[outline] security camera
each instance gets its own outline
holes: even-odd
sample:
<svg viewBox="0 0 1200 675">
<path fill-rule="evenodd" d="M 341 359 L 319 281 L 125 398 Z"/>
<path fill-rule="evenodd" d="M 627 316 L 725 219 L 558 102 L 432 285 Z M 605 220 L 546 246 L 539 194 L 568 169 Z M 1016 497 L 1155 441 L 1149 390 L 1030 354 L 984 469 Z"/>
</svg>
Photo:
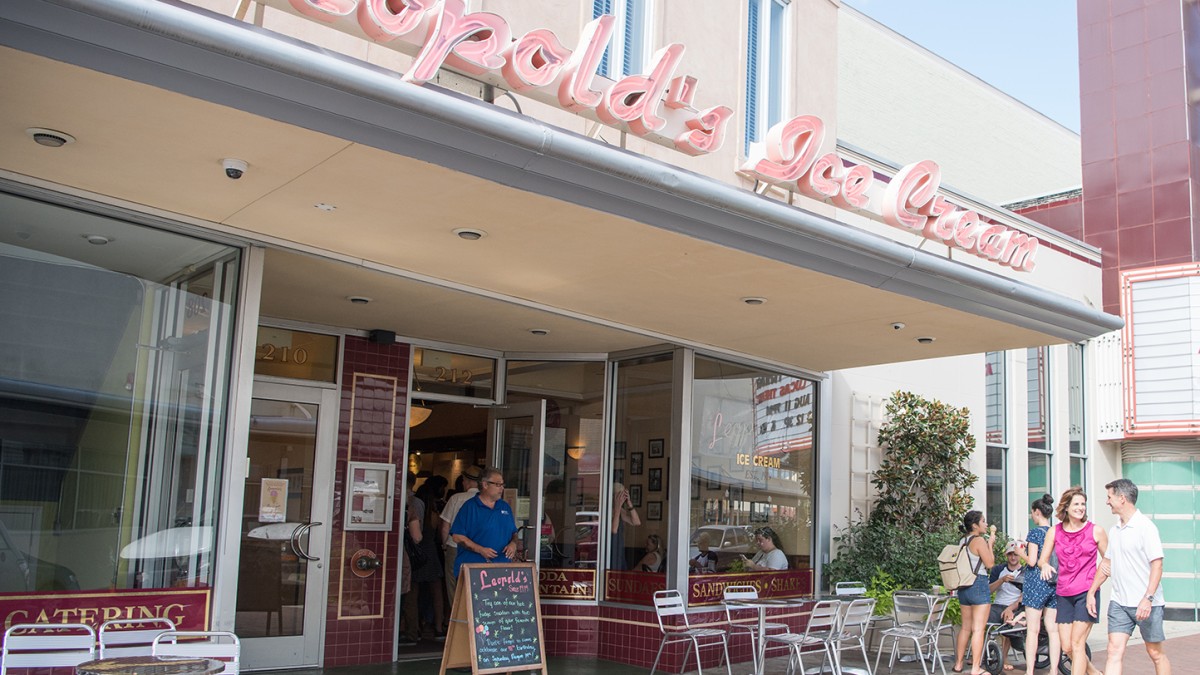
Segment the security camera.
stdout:
<svg viewBox="0 0 1200 675">
<path fill-rule="evenodd" d="M 906 324 L 902 322 L 895 322 L 891 324 L 892 329 L 898 331 L 904 329 L 906 326 Z"/>
<path fill-rule="evenodd" d="M 226 175 L 229 179 L 236 180 L 240 179 L 248 169 L 248 163 L 243 160 L 237 159 L 222 159 L 222 165 Z"/>
</svg>

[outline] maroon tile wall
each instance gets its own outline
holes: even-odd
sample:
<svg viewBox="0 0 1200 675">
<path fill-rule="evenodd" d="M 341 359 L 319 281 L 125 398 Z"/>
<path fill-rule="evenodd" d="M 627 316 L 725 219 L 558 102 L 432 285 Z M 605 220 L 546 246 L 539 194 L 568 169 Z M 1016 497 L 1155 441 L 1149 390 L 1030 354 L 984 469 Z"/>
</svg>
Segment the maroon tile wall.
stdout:
<svg viewBox="0 0 1200 675">
<path fill-rule="evenodd" d="M 1078 3 L 1083 191 L 1082 228 L 1051 220 L 1065 214 L 1029 213 L 1025 215 L 1104 249 L 1102 267 L 1105 311 L 1119 313 L 1118 270 L 1196 260 L 1197 232 L 1190 219 L 1195 181 L 1187 131 L 1189 114 L 1185 77 L 1184 3 L 1180 0 L 1089 0 Z"/>
<path fill-rule="evenodd" d="M 344 515 L 342 510 L 348 460 L 392 463 L 397 466 L 395 494 L 403 495 L 402 476 L 410 347 L 406 344 L 377 344 L 361 338 L 347 336 L 344 349 L 337 464 L 335 473 L 333 522 L 329 523 L 331 534 L 329 598 L 326 615 L 325 667 L 391 662 L 395 629 L 396 586 L 400 515 L 400 499 L 394 505 L 392 532 L 347 532 L 343 529 Z M 361 579 L 350 573 L 348 565 L 351 554 L 363 548 L 376 552 L 384 564 L 373 576 Z"/>
</svg>

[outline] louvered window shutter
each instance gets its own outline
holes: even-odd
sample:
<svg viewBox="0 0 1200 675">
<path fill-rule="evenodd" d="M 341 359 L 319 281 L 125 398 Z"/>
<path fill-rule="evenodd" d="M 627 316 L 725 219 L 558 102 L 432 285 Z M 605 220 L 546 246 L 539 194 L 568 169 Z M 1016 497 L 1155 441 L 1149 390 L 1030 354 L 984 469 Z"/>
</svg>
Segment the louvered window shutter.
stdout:
<svg viewBox="0 0 1200 675">
<path fill-rule="evenodd" d="M 744 149 L 748 153 L 751 143 L 758 139 L 758 128 L 760 89 L 759 75 L 760 71 L 760 0 L 749 0 L 748 23 L 747 57 Z"/>
<path fill-rule="evenodd" d="M 602 15 L 612 15 L 612 0 L 593 0 L 593 18 L 597 18 Z M 603 75 L 608 75 L 610 71 L 611 46 L 607 46 L 600 63 L 598 72 Z"/>
</svg>

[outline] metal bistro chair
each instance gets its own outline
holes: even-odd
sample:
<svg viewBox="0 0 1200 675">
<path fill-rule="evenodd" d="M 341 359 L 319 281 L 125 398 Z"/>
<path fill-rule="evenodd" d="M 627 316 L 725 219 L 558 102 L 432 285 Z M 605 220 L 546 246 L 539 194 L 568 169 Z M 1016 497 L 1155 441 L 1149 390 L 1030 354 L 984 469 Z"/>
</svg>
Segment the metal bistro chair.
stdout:
<svg viewBox="0 0 1200 675">
<path fill-rule="evenodd" d="M 727 634 L 724 630 L 704 628 L 692 628 L 689 623 L 685 605 L 681 594 L 674 590 L 655 591 L 654 601 L 657 618 L 663 637 L 654 662 L 650 671 L 650 675 L 654 673 L 666 645 L 673 642 L 691 642 L 696 655 L 698 672 L 703 673 L 700 650 L 701 640 L 708 640 L 710 644 L 721 643 L 727 675 L 732 675 L 728 651 Z M 664 617 L 682 616 L 683 626 L 668 626 L 664 621 Z M 681 667 L 681 672 L 686 672 L 687 655 L 685 651 L 684 661 Z"/>
<path fill-rule="evenodd" d="M 866 594 L 866 587 L 864 583 L 859 581 L 836 582 L 834 589 L 834 595 L 839 596 L 862 596 Z"/>
<path fill-rule="evenodd" d="M 74 667 L 95 658 L 96 634 L 90 626 L 82 624 L 15 624 L 5 631 L 3 646 L 0 650 L 0 675 L 5 675 L 11 669 L 38 669 L 60 667 Z"/>
<path fill-rule="evenodd" d="M 220 675 L 238 675 L 240 668 L 240 642 L 236 635 L 230 632 L 212 631 L 167 631 L 155 636 L 152 645 L 152 656 L 178 656 L 214 659 L 225 662 L 225 667 Z"/>
<path fill-rule="evenodd" d="M 723 591 L 723 597 L 729 632 L 731 636 L 735 634 L 744 633 L 749 637 L 755 672 L 759 672 L 758 653 L 759 628 L 757 612 L 762 610 L 755 610 L 752 623 L 746 623 L 746 616 L 750 609 L 739 609 L 730 606 L 729 601 L 757 601 L 759 597 L 757 587 L 752 585 L 726 586 Z M 788 624 L 774 622 L 764 622 L 762 631 L 766 634 L 789 632 Z"/>
<path fill-rule="evenodd" d="M 171 620 L 164 618 L 147 618 L 143 619 L 122 619 L 106 621 L 99 628 L 99 659 L 151 655 L 154 638 L 162 632 L 172 631 L 177 627 Z"/>
<path fill-rule="evenodd" d="M 803 648 L 820 646 L 823 654 L 822 669 L 826 658 L 836 667 L 838 662 L 833 650 L 833 642 L 839 623 L 840 608 L 843 602 L 836 600 L 823 600 L 813 605 L 804 633 L 787 633 L 779 635 L 768 635 L 765 639 L 769 642 L 778 642 L 788 645 L 790 652 L 788 670 L 789 675 L 799 666 L 799 671 L 802 675 L 805 671 L 802 659 Z"/>
<path fill-rule="evenodd" d="M 841 672 L 841 651 L 858 649 L 862 655 L 868 675 L 873 673 L 868 655 L 866 642 L 869 627 L 876 603 L 875 598 L 860 598 L 851 601 L 841 613 L 840 624 L 832 640 L 833 653 L 836 659 L 836 671 Z"/>
<path fill-rule="evenodd" d="M 902 592 L 897 591 L 893 596 L 894 627 L 882 631 L 874 671 L 878 673 L 879 661 L 890 637 L 892 641 L 888 668 L 890 672 L 894 666 L 898 654 L 901 641 L 912 641 L 917 659 L 920 661 L 924 675 L 929 675 L 926 648 L 932 643 L 935 651 L 938 627 L 941 619 L 934 610 L 934 602 L 924 593 Z"/>
</svg>

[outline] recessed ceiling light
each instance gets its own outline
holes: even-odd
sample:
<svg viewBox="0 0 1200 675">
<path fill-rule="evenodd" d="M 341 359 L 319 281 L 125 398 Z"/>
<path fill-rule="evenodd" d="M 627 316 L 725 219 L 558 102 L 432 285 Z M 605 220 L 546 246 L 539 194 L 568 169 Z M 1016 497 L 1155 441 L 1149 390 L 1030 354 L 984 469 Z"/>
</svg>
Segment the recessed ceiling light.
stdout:
<svg viewBox="0 0 1200 675">
<path fill-rule="evenodd" d="M 26 129 L 26 133 L 38 144 L 46 147 L 57 148 L 75 142 L 76 138 L 64 132 L 54 130 L 34 127 Z"/>
<path fill-rule="evenodd" d="M 462 239 L 470 241 L 475 241 L 487 236 L 486 232 L 482 230 L 471 228 L 457 228 L 451 231 Z"/>
<path fill-rule="evenodd" d="M 371 298 L 363 296 L 347 296 L 347 300 L 354 304 L 366 304 L 371 302 L 373 300 Z"/>
<path fill-rule="evenodd" d="M 937 339 L 934 337 L 926 336 L 916 338 L 917 343 L 924 345 L 931 344 Z"/>
<path fill-rule="evenodd" d="M 766 298 L 760 297 L 750 297 L 744 297 L 740 300 L 745 304 L 751 306 L 757 306 L 765 304 L 767 302 Z"/>
<path fill-rule="evenodd" d="M 113 241 L 113 238 L 107 236 L 94 234 L 85 234 L 81 236 L 89 243 L 98 246 L 103 246 Z"/>
<path fill-rule="evenodd" d="M 550 331 L 548 329 L 538 328 L 530 329 L 530 333 L 536 336 L 543 336 L 548 335 Z"/>
<path fill-rule="evenodd" d="M 325 212 L 331 212 L 336 210 L 338 206 L 327 203 L 322 202 L 314 205 L 314 207 Z"/>
</svg>

